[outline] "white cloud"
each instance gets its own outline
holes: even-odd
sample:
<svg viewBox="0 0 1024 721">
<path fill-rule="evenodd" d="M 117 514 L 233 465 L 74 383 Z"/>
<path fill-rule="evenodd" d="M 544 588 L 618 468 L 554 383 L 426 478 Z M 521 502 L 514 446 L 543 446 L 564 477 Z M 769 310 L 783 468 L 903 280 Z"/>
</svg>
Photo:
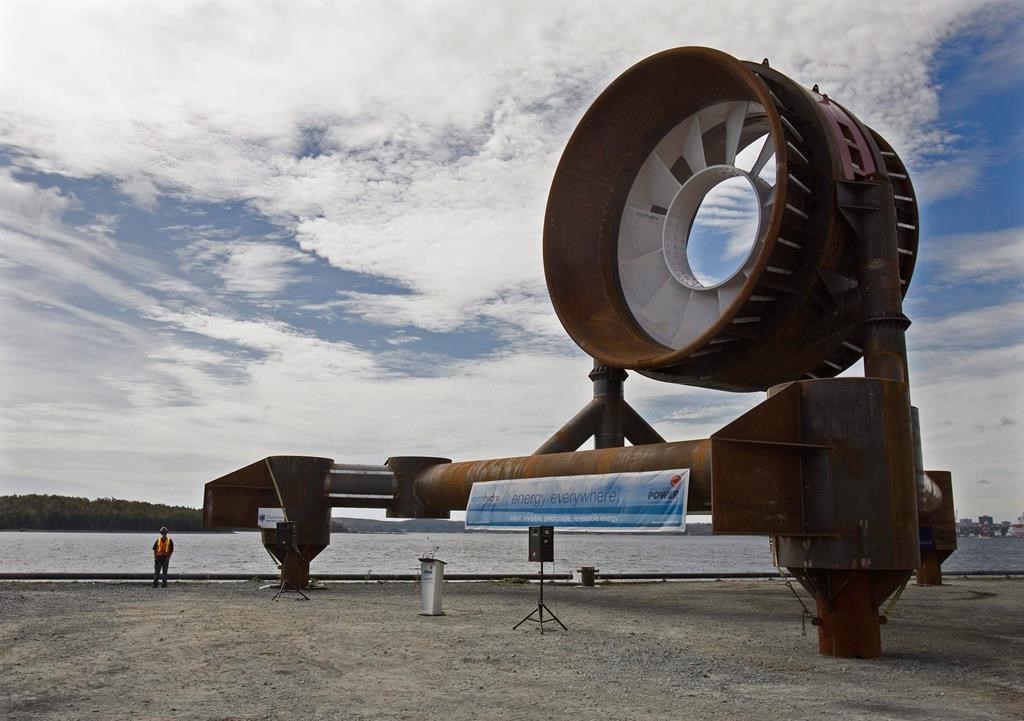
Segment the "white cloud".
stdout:
<svg viewBox="0 0 1024 721">
<path fill-rule="evenodd" d="M 62 216 L 77 205 L 77 199 L 54 188 L 45 188 L 16 179 L 8 168 L 0 168 L 0 256 L 3 260 L 7 278 L 5 290 L 12 292 L 16 288 L 33 289 L 40 277 L 59 284 L 53 289 L 66 295 L 76 292 L 86 292 L 101 295 L 111 302 L 124 306 L 143 306 L 150 302 L 150 298 L 109 271 L 116 265 L 136 265 L 141 268 L 153 265 L 142 259 L 117 258 L 113 251 L 115 246 L 102 232 L 102 227 L 90 225 L 88 235 L 71 232 L 62 224 Z"/>
<path fill-rule="evenodd" d="M 994 283 L 1020 283 L 1024 278 L 1024 227 L 1011 227 L 1003 230 L 942 236 L 927 241 L 927 246 L 923 249 L 927 254 L 928 262 L 940 264 L 939 280 L 945 284 Z"/>
<path fill-rule="evenodd" d="M 887 137 L 912 166 L 958 169 L 917 181 L 932 198 L 960 192 L 974 183 L 955 151 L 959 140 L 942 128 L 933 73 L 935 48 L 974 18 L 987 3 L 948 0 L 871 6 L 728 2 L 702 3 L 441 3 L 72 3 L 55 12 L 33 2 L 0 5 L 0 133 L 16 167 L 112 183 L 136 205 L 156 213 L 177 202 L 241 203 L 278 227 L 267 239 L 194 227 L 204 235 L 180 241 L 184 269 L 208 269 L 224 283 L 214 295 L 192 286 L 181 273 L 112 239 L 119 219 L 105 214 L 72 229 L 61 222 L 82 201 L 0 170 L 0 272 L 4 273 L 0 312 L 5 408 L 0 421 L 0 477 L 43 485 L 74 472 L 84 495 L 110 494 L 195 504 L 203 481 L 269 453 L 327 454 L 346 461 L 379 462 L 392 453 L 450 454 L 458 458 L 516 455 L 532 450 L 589 399 L 588 363 L 562 335 L 546 297 L 540 259 L 545 200 L 558 156 L 575 123 L 596 94 L 627 66 L 665 47 L 700 43 L 772 65 L 807 85 L 817 83 Z M 1010 417 L 1005 383 L 1020 383 L 1015 342 L 1003 336 L 1013 305 L 915 324 L 910 335 L 930 455 L 960 476 L 981 468 L 993 487 L 1016 472 L 998 451 L 1002 431 L 986 414 Z M 276 321 L 234 315 L 228 299 L 286 295 L 314 254 L 341 269 L 383 278 L 401 290 L 388 294 L 341 288 L 337 298 L 307 306 L 346 311 L 383 325 L 383 355 L 354 342 L 328 341 Z M 660 384 L 632 373 L 626 395 L 669 438 L 703 437 L 760 399 Z M 417 354 L 408 325 L 444 332 L 485 327 L 509 344 L 501 352 L 464 360 Z M 941 251 L 945 266 L 985 282 L 1003 282 L 1019 263 L 1019 236 L 994 234 L 973 240 L 987 252 L 981 261 Z M 966 440 L 979 426 L 987 429 L 980 452 Z M 395 372 L 429 364 L 432 373 Z"/>
<path fill-rule="evenodd" d="M 0 218 L 0 223 L 7 227 L 22 230 L 31 227 L 45 227 L 52 228 L 60 223 L 62 216 L 76 204 L 76 200 L 55 188 L 42 188 L 34 184 L 18 180 L 9 168 L 0 167 L 0 210 L 3 214 Z"/>
<path fill-rule="evenodd" d="M 913 401 L 920 409 L 925 460 L 928 467 L 953 471 L 956 505 L 969 516 L 988 511 L 1008 516 L 1009 509 L 1024 507 L 1024 498 L 1019 481 L 1024 452 L 1019 440 L 1019 424 L 1024 421 L 1024 344 L 1019 341 L 1000 347 L 946 349 L 911 354 Z M 973 482 L 979 478 L 989 479 L 991 488 L 981 495 Z M 958 319 L 950 324 L 962 328 Z"/>
<path fill-rule="evenodd" d="M 19 28 L 5 45 L 0 71 L 0 129 L 8 142 L 27 151 L 20 162 L 78 177 L 111 175 L 137 204 L 153 209 L 161 192 L 212 202 L 242 198 L 298 237 L 303 247 L 342 268 L 382 276 L 411 291 L 411 297 L 350 296 L 350 309 L 369 318 L 444 331 L 479 318 L 478 311 L 499 295 L 540 287 L 537 259 L 545 195 L 559 153 L 576 119 L 604 84 L 635 61 L 664 48 L 688 43 L 715 46 L 756 60 L 763 56 L 807 85 L 818 82 L 893 141 L 908 160 L 936 145 L 937 99 L 928 54 L 985 3 L 939 2 L 875 6 L 870 25 L 856 6 L 824 12 L 813 6 L 724 2 L 669 7 L 661 3 L 520 3 L 480 8 L 474 3 L 457 0 L 425 7 L 403 3 L 291 4 L 179 3 L 173 10 L 158 5 L 74 4 L 55 17 L 30 4 L 7 4 L 5 26 Z M 314 128 L 322 155 L 296 158 Z M 829 53 L 820 52 L 820 38 L 829 38 Z"/>
<path fill-rule="evenodd" d="M 912 401 L 920 408 L 925 459 L 928 467 L 953 471 L 956 506 L 968 516 L 1024 505 L 1019 479 L 1019 469 L 1024 462 L 1024 449 L 1018 441 L 1020 424 L 1024 419 L 1024 327 L 1019 320 L 1024 316 L 1024 302 L 1011 301 L 953 313 L 942 317 L 915 320 L 908 333 Z M 978 489 L 975 481 L 980 478 L 990 480 L 987 490 Z"/>
<path fill-rule="evenodd" d="M 1024 315 L 1024 303 L 1018 300 L 998 305 L 988 306 L 961 312 L 937 319 L 916 320 L 908 332 L 908 339 L 917 348 L 928 350 L 947 350 L 1002 346 L 1024 337 L 1024 324 L 1020 323 Z"/>
<path fill-rule="evenodd" d="M 994 4 L 973 16 L 969 25 L 965 30 L 980 41 L 952 48 L 950 54 L 943 58 L 943 62 L 957 64 L 963 68 L 963 72 L 954 85 L 944 89 L 951 109 L 961 108 L 986 96 L 991 96 L 1017 88 L 1024 79 L 1024 56 L 1021 49 L 1020 39 L 1024 21 L 1024 9 L 1019 4 L 1005 2 Z"/>
<path fill-rule="evenodd" d="M 136 176 L 126 178 L 118 183 L 119 190 L 139 207 L 149 210 L 156 210 L 158 203 L 159 189 L 153 181 L 145 177 Z"/>
<path fill-rule="evenodd" d="M 191 243 L 181 251 L 186 267 L 205 268 L 220 278 L 226 291 L 258 296 L 275 296 L 287 289 L 289 285 L 302 280 L 297 266 L 313 262 L 313 258 L 297 249 L 283 244 L 257 240 L 234 240 L 204 239 Z"/>
<path fill-rule="evenodd" d="M 338 268 L 393 279 L 408 289 L 413 295 L 387 295 L 349 294 L 350 310 L 374 321 L 400 325 L 411 323 L 430 330 L 451 330 L 478 316 L 478 309 L 488 300 L 503 292 L 538 286 L 541 233 L 546 181 L 539 179 L 533 163 L 479 158 L 423 170 L 401 188 L 400 199 L 394 186 L 367 189 L 364 197 L 348 202 L 340 201 L 321 208 L 322 216 L 299 221 L 295 229 L 300 246 L 321 256 Z"/>
<path fill-rule="evenodd" d="M 908 164 L 911 170 L 915 188 L 915 194 L 924 206 L 959 196 L 975 189 L 990 161 L 983 152 L 975 148 L 970 150 L 949 152 L 929 159 L 924 159 Z"/>
</svg>

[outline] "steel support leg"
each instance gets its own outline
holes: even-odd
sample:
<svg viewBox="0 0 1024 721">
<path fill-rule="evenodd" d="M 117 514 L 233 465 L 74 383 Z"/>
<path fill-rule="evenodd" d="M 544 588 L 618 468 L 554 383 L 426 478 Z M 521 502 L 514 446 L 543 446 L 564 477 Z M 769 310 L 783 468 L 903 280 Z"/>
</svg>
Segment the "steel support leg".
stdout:
<svg viewBox="0 0 1024 721">
<path fill-rule="evenodd" d="M 823 590 L 816 593 L 819 652 L 824 655 L 840 657 L 873 658 L 881 656 L 881 639 L 878 609 L 874 602 L 868 572 L 853 572 L 849 580 L 832 579 L 842 587 L 830 601 Z"/>
<path fill-rule="evenodd" d="M 287 587 L 306 588 L 309 583 L 310 566 L 309 562 L 301 557 L 298 553 L 291 551 L 285 555 L 281 568 L 281 576 L 282 584 Z"/>
<path fill-rule="evenodd" d="M 594 367 L 589 376 L 593 383 L 595 399 L 601 401 L 604 407 L 604 412 L 594 435 L 594 449 L 625 447 L 624 421 L 624 391 L 623 386 L 628 374 L 622 369 L 604 365 L 595 360 Z"/>
<path fill-rule="evenodd" d="M 920 586 L 933 586 L 942 585 L 942 573 L 939 552 L 933 549 L 923 549 L 921 552 L 921 566 L 916 571 L 916 584 Z"/>
<path fill-rule="evenodd" d="M 817 613 L 814 623 L 818 630 L 819 652 L 823 655 L 848 658 L 875 658 L 881 655 L 881 626 L 885 621 L 880 617 L 879 607 L 893 592 L 909 578 L 910 571 L 875 571 L 861 570 L 839 571 L 804 571 L 800 569 L 789 569 L 815 597 Z"/>
</svg>

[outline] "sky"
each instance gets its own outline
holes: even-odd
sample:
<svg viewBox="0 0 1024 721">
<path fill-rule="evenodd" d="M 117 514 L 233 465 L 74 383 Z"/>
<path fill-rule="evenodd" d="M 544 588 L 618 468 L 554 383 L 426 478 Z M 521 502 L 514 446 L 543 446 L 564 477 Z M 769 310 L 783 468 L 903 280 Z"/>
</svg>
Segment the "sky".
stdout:
<svg viewBox="0 0 1024 721">
<path fill-rule="evenodd" d="M 53 493 L 200 506 L 203 483 L 270 454 L 317 455 L 343 463 L 381 463 L 391 455 L 434 455 L 463 460 L 529 454 L 589 400 L 589 360 L 561 330 L 546 294 L 541 252 L 545 200 L 562 148 L 588 105 L 621 72 L 656 51 L 699 44 L 770 65 L 808 87 L 816 83 L 888 139 L 909 166 L 922 211 L 920 255 L 906 303 L 913 403 L 920 408 L 926 467 L 953 471 L 957 515 L 1015 518 L 1024 511 L 1024 322 L 1024 198 L 1019 187 L 1024 167 L 1024 5 L 976 0 L 881 2 L 387 2 L 51 2 L 6 0 L 0 14 L 0 494 Z M 704 438 L 764 398 L 762 394 L 734 394 L 660 383 L 630 373 L 625 396 L 669 440 Z"/>
</svg>

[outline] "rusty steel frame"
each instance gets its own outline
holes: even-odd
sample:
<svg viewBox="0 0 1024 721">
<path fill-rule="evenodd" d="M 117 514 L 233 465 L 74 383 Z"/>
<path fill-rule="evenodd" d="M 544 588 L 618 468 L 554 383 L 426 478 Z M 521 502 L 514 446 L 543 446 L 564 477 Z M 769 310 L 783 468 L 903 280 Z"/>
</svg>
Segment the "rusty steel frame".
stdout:
<svg viewBox="0 0 1024 721">
<path fill-rule="evenodd" d="M 802 379 L 799 391 L 788 389 L 713 436 L 713 523 L 717 532 L 775 534 L 776 553 L 814 596 L 818 606 L 820 650 L 831 655 L 872 657 L 880 653 L 878 605 L 920 565 L 918 502 L 934 496 L 934 485 L 916 469 L 910 405 L 902 299 L 912 277 L 918 242 L 916 198 L 905 167 L 889 144 L 828 95 L 803 88 L 765 63 L 744 63 L 708 48 L 679 48 L 654 55 L 625 72 L 596 99 L 579 124 L 561 157 L 549 198 L 544 237 L 545 271 L 554 308 L 566 330 L 582 349 L 604 364 L 635 370 L 660 380 L 734 391 L 755 391 Z M 722 101 L 756 103 L 763 111 L 775 153 L 775 184 L 765 232 L 739 290 L 707 325 L 676 349 L 650 336 L 630 308 L 616 258 L 627 194 L 655 147 L 686 118 Z M 866 378 L 889 382 L 874 401 L 872 385 L 827 381 L 862 357 Z M 717 139 L 701 135 L 705 163 L 728 162 L 728 130 Z M 843 447 L 858 454 L 838 461 L 822 447 L 841 430 Z M 696 173 L 688 157 L 669 168 L 682 189 Z M 858 409 L 852 417 L 831 396 L 837 393 Z M 875 462 L 870 475 L 847 473 Z"/>
<path fill-rule="evenodd" d="M 916 583 L 923 586 L 942 585 L 942 572 L 941 565 L 957 548 L 956 518 L 953 498 L 951 473 L 947 471 L 928 470 L 924 473 L 937 487 L 940 500 L 938 505 L 921 513 L 920 526 L 922 536 L 921 565 L 916 574 Z"/>
<path fill-rule="evenodd" d="M 284 579 L 296 587 L 308 581 L 309 561 L 328 543 L 331 506 L 381 507 L 395 517 L 441 517 L 465 508 L 473 484 L 485 481 L 690 468 L 689 511 L 711 514 L 715 533 L 771 535 L 776 564 L 788 568 L 815 600 L 819 651 L 826 655 L 869 658 L 881 655 L 880 605 L 916 571 L 919 585 L 941 583 L 941 563 L 956 547 L 950 473 L 924 470 L 916 412 L 911 410 L 902 301 L 913 273 L 918 243 L 916 198 L 906 169 L 890 144 L 816 87 L 809 91 L 763 63 L 742 62 L 709 48 L 678 48 L 652 56 L 626 71 L 596 99 L 569 140 L 553 180 L 545 218 L 544 267 L 553 307 L 568 334 L 593 360 L 594 399 L 530 456 L 452 463 L 448 458 L 394 457 L 381 466 L 343 466 L 325 458 L 270 457 L 206 484 L 204 523 L 212 526 L 253 527 L 256 507 L 281 504 L 299 529 L 299 559 L 282 558 Z M 718 317 L 676 349 L 650 337 L 629 309 L 616 261 L 618 234 L 626 197 L 645 160 L 668 133 L 706 106 L 720 102 L 757 104 L 757 129 L 767 128 L 775 149 L 775 184 L 756 250 Z M 626 368 L 659 380 L 732 391 L 769 391 L 767 399 L 705 440 L 666 442 L 623 398 Z M 745 133 L 746 114 L 737 130 L 711 128 L 699 140 L 714 162 L 729 162 L 728 135 Z M 865 378 L 833 378 L 863 357 Z M 696 172 L 682 161 L 671 167 L 681 185 Z M 596 450 L 576 451 L 592 435 Z M 271 548 L 274 531 L 264 531 L 264 542 Z"/>
<path fill-rule="evenodd" d="M 306 587 L 309 582 L 310 562 L 330 543 L 330 517 L 332 507 L 363 508 L 386 508 L 389 516 L 447 518 L 447 511 L 429 511 L 415 500 L 413 486 L 415 478 L 423 469 L 439 463 L 450 463 L 450 459 L 429 457 L 391 457 L 381 466 L 335 464 L 333 459 L 296 456 L 271 456 L 209 482 L 204 486 L 203 525 L 207 527 L 256 529 L 258 508 L 282 508 L 287 520 L 294 522 L 297 538 L 293 549 L 285 549 L 279 546 L 276 529 L 261 529 L 261 539 L 268 552 L 280 563 L 283 585 L 291 587 Z"/>
</svg>

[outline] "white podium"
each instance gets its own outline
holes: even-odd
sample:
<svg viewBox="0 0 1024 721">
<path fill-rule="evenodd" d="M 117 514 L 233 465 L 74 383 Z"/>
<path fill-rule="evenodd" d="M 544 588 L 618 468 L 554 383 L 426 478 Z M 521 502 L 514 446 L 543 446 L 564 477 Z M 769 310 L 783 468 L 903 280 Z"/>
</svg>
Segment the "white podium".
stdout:
<svg viewBox="0 0 1024 721">
<path fill-rule="evenodd" d="M 421 566 L 421 610 L 420 615 L 429 616 L 437 616 L 444 615 L 442 609 L 442 596 L 445 562 L 438 559 L 425 557 L 419 559 Z"/>
</svg>

